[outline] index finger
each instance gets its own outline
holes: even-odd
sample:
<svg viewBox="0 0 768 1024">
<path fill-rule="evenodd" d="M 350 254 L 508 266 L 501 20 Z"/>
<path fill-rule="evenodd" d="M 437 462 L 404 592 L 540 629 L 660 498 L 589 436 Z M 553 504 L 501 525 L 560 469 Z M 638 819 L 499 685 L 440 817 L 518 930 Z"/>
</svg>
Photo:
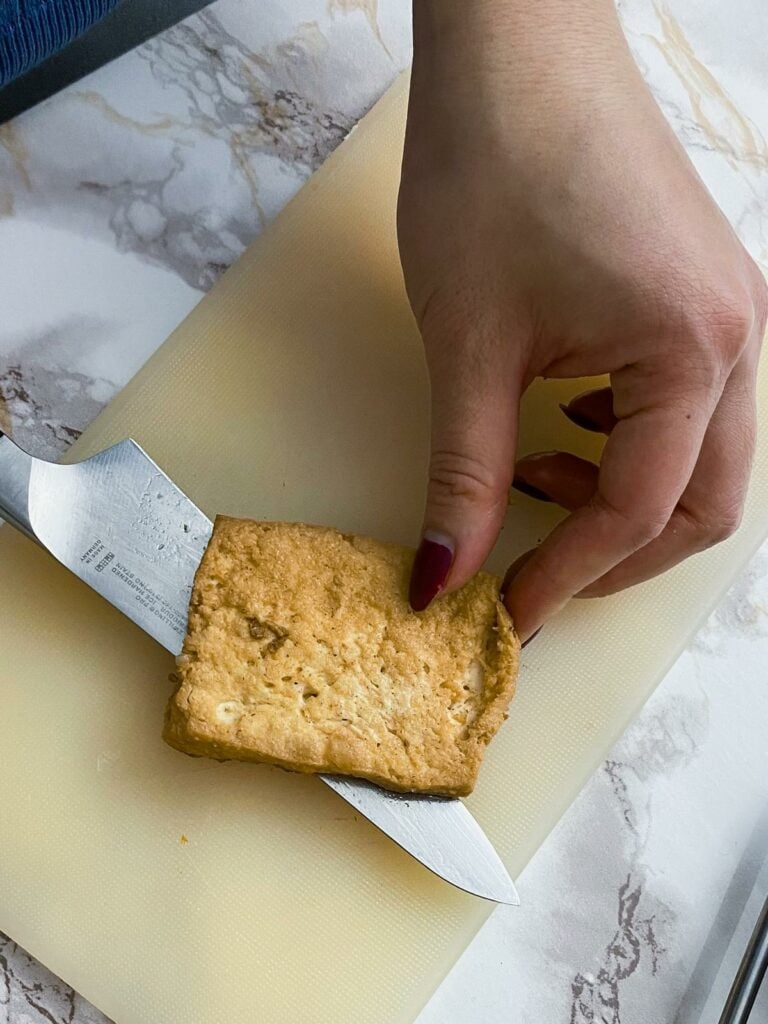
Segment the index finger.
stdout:
<svg viewBox="0 0 768 1024">
<path fill-rule="evenodd" d="M 720 394 L 719 389 L 692 390 L 681 380 L 660 379 L 655 388 L 647 376 L 639 389 L 632 383 L 639 369 L 620 371 L 612 380 L 620 419 L 606 443 L 600 467 L 597 490 L 589 503 L 574 511 L 549 535 L 511 583 L 504 598 L 521 639 L 525 640 L 572 597 L 660 534 L 668 522 L 693 472 L 708 424 Z M 637 404 L 639 394 L 652 396 L 650 404 Z M 621 402 L 630 410 L 622 417 Z"/>
</svg>

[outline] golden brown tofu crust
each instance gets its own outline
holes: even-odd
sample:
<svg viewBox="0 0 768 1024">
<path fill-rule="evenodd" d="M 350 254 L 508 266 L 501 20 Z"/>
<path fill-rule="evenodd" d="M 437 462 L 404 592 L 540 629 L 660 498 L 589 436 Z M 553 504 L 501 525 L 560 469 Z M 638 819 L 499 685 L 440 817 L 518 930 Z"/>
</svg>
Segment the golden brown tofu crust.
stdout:
<svg viewBox="0 0 768 1024">
<path fill-rule="evenodd" d="M 194 582 L 186 641 L 174 679 L 179 683 L 168 705 L 164 737 L 170 745 L 189 754 L 269 763 L 295 771 L 350 775 L 365 778 L 389 789 L 457 796 L 473 790 L 485 748 L 504 720 L 515 687 L 520 647 L 508 614 L 499 598 L 499 579 L 481 572 L 460 590 L 438 598 L 425 612 L 413 613 L 406 597 L 414 551 L 326 528 L 292 523 L 265 523 L 219 517 Z"/>
</svg>

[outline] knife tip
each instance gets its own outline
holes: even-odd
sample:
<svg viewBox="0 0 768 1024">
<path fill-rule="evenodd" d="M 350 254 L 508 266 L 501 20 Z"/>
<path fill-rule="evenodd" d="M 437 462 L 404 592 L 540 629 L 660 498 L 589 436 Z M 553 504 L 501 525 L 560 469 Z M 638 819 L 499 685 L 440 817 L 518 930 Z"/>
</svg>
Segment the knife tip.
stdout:
<svg viewBox="0 0 768 1024">
<path fill-rule="evenodd" d="M 520 906 L 520 899 L 514 883 L 511 878 L 508 877 L 503 880 L 499 879 L 492 886 L 487 888 L 478 886 L 470 888 L 466 886 L 465 891 L 471 894 L 495 903 L 512 906 Z"/>
<path fill-rule="evenodd" d="M 509 886 L 504 890 L 493 897 L 494 901 L 501 904 L 512 906 L 520 906 L 520 898 L 514 885 L 511 882 Z"/>
</svg>

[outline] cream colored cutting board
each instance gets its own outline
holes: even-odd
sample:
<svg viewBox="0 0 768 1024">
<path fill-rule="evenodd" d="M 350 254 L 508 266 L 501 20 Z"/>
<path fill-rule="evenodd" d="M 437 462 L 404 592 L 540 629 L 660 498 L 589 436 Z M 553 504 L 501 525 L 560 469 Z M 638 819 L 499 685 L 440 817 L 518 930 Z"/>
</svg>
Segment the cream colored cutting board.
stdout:
<svg viewBox="0 0 768 1024">
<path fill-rule="evenodd" d="M 259 767 L 191 760 L 162 746 L 159 735 L 171 661 L 166 653 L 22 538 L 3 527 L 0 540 L 0 926 L 121 1024 L 382 1024 L 410 1021 L 491 909 L 429 875 L 318 782 Z M 400 541 L 415 541 L 419 523 L 427 444 L 426 381 L 419 339 L 406 305 L 395 247 L 394 207 L 406 96 L 401 80 L 83 438 L 74 453 L 80 457 L 128 435 L 135 437 L 208 513 L 310 520 Z M 576 603 L 524 653 L 520 689 L 509 721 L 492 747 L 471 806 L 516 875 L 768 529 L 768 466 L 764 432 L 747 516 L 739 536 L 663 578 L 609 601 Z M 522 450 L 565 446 L 592 453 L 596 441 L 567 424 L 557 408 L 558 400 L 584 385 L 534 387 L 525 402 Z M 521 498 L 513 504 L 493 565 L 498 569 L 542 536 L 558 513 Z M 763 420 L 768 405 L 763 372 Z"/>
</svg>

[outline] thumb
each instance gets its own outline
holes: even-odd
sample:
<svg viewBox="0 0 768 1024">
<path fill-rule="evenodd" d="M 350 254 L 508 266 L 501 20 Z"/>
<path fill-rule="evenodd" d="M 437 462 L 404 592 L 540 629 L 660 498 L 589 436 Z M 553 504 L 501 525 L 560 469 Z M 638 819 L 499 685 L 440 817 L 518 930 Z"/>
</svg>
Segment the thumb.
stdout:
<svg viewBox="0 0 768 1024">
<path fill-rule="evenodd" d="M 409 596 L 410 604 L 415 611 L 424 610 L 438 593 L 460 587 L 481 567 L 496 540 L 505 515 L 514 467 L 518 413 L 521 385 L 513 348 L 505 337 L 485 337 L 476 329 L 453 338 L 435 337 L 422 328 L 430 376 L 432 421 L 430 468 L 422 539 L 414 561 Z"/>
</svg>

